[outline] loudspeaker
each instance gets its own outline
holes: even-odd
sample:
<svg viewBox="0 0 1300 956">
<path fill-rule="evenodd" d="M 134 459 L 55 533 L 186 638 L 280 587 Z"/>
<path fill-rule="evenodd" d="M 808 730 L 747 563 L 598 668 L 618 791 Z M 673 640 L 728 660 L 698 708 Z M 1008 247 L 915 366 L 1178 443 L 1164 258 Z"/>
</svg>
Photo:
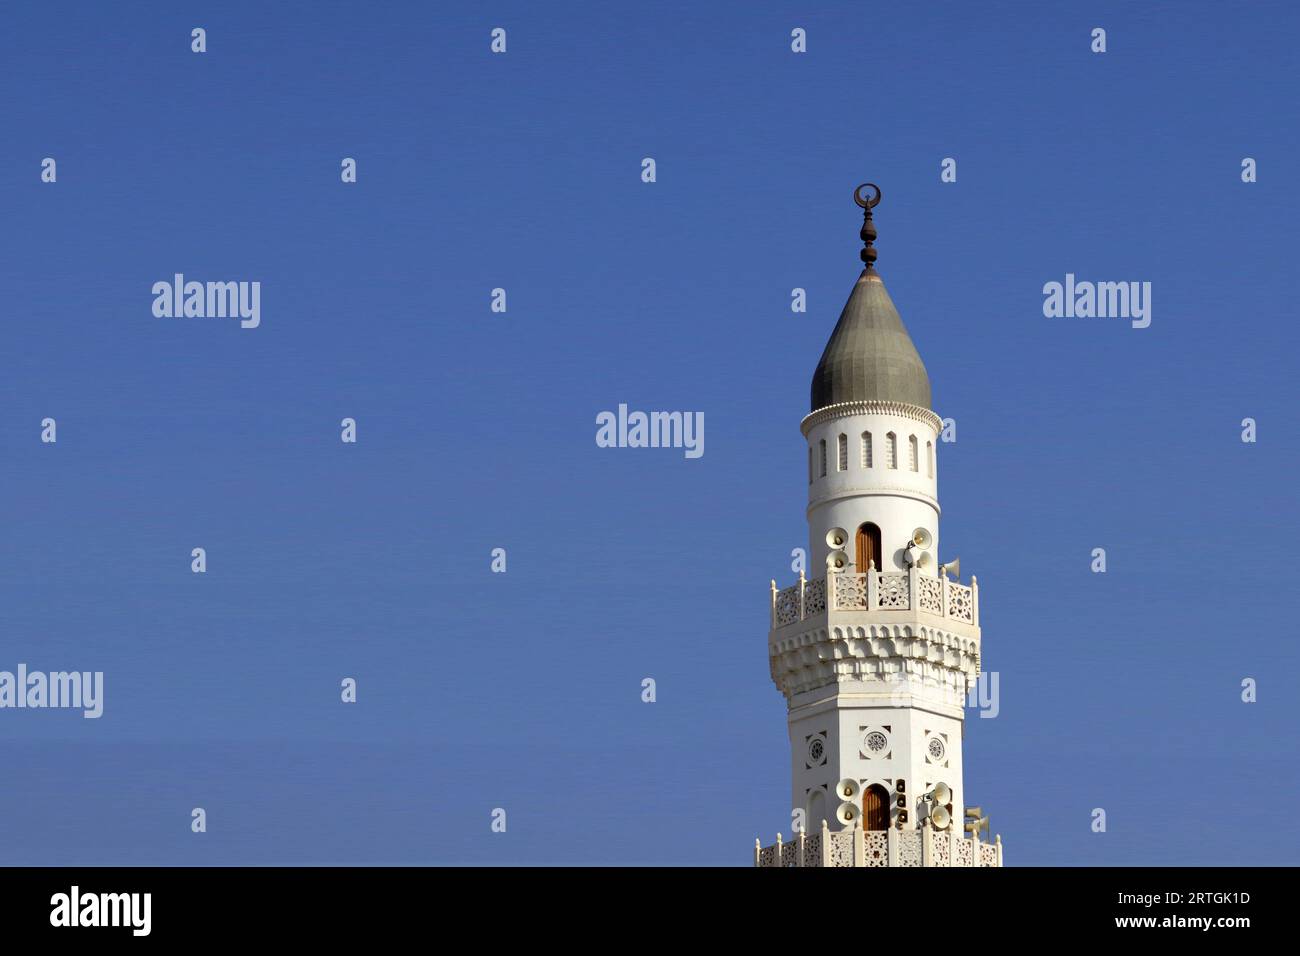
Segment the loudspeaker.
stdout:
<svg viewBox="0 0 1300 956">
<path fill-rule="evenodd" d="M 836 786 L 836 793 L 840 796 L 842 800 L 849 801 L 856 800 L 861 794 L 861 787 L 860 782 L 852 778 L 844 778 L 839 781 Z"/>
<path fill-rule="evenodd" d="M 848 541 L 848 532 L 842 528 L 836 527 L 831 529 L 826 534 L 825 539 L 827 546 L 832 549 L 840 549 L 844 548 Z"/>
<path fill-rule="evenodd" d="M 950 575 L 958 579 L 960 578 L 960 558 L 956 558 L 940 566 L 940 573 L 943 575 Z"/>
<path fill-rule="evenodd" d="M 861 812 L 857 804 L 848 801 L 840 803 L 835 816 L 839 822 L 846 825 L 851 824 L 860 818 Z"/>
<path fill-rule="evenodd" d="M 948 828 L 953 818 L 953 809 L 952 804 L 953 794 L 951 788 L 943 782 L 938 782 L 925 797 L 929 818 L 935 829 L 943 830 Z"/>
<path fill-rule="evenodd" d="M 976 834 L 982 829 L 987 836 L 989 829 L 989 820 L 988 816 L 984 815 L 981 807 L 966 807 L 964 813 L 966 820 L 963 829 L 966 833 Z"/>
<path fill-rule="evenodd" d="M 828 570 L 841 571 L 845 569 L 849 565 L 848 556 L 846 552 L 842 550 L 831 551 L 826 558 L 826 565 Z"/>
<path fill-rule="evenodd" d="M 917 548 L 926 549 L 930 548 L 933 542 L 933 538 L 930 532 L 924 528 L 916 528 L 912 534 L 912 542 Z"/>
</svg>

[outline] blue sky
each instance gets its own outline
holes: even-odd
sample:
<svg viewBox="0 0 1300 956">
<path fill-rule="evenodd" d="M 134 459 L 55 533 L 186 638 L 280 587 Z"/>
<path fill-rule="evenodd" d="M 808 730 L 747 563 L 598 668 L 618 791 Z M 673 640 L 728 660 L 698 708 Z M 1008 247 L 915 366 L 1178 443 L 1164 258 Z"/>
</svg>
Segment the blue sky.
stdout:
<svg viewBox="0 0 1300 956">
<path fill-rule="evenodd" d="M 0 863 L 747 863 L 755 837 L 790 831 L 785 703 L 767 676 L 768 579 L 789 580 L 789 550 L 805 544 L 806 454 L 799 431 L 812 371 L 859 269 L 854 184 L 880 183 L 878 266 L 931 374 L 937 412 L 958 422 L 958 442 L 939 446 L 944 548 L 980 579 L 985 668 L 1000 672 L 1001 714 L 967 721 L 966 792 L 990 812 L 1011 864 L 1286 864 L 1300 842 L 1294 814 L 1266 809 L 1300 784 L 1294 713 L 1295 379 L 1295 10 L 1286 4 L 963 4 L 276 4 L 8 4 L 0 16 L 0 81 L 3 85 L 0 374 L 0 668 L 104 670 L 106 714 L 0 710 Z M 262 326 L 152 316 L 150 286 L 174 275 L 262 282 Z M 594 416 L 619 405 L 704 412 L 707 453 L 597 448 Z M 1041 288 L 1065 277 L 1152 282 L 1153 323 L 1043 317 Z M 359 703 L 338 702 L 343 676 L 359 681 Z M 489 30 L 507 29 L 508 53 L 489 54 Z M 1092 548 L 1108 549 L 1108 574 L 1089 573 Z M 358 159 L 358 183 L 340 183 L 342 157 Z M 1239 701 L 1243 677 L 1259 679 L 1258 703 Z M 358 420 L 358 443 L 339 442 L 341 418 Z M 1107 809 L 1108 833 L 1089 832 L 1091 808 Z M 808 30 L 808 54 L 790 53 L 792 28 Z M 191 548 L 207 549 L 208 573 L 190 573 Z M 58 444 L 39 442 L 44 417 L 58 420 Z M 189 51 L 193 27 L 207 28 L 208 53 Z M 808 289 L 808 313 L 790 312 L 793 287 Z M 57 184 L 38 181 L 45 156 L 58 160 Z M 508 573 L 489 573 L 495 547 L 508 549 Z M 489 311 L 492 288 L 507 289 L 508 313 Z M 190 833 L 190 808 L 202 806 L 209 832 Z M 492 808 L 508 810 L 508 832 L 490 833 Z M 1242 158 L 1257 159 L 1259 182 L 1241 183 Z M 1258 443 L 1239 440 L 1245 416 L 1259 421 Z M 957 183 L 939 182 L 944 157 L 958 160 Z M 1107 29 L 1108 52 L 1089 52 L 1095 26 Z M 658 702 L 640 702 L 644 676 L 657 680 Z M 656 158 L 658 182 L 640 182 L 645 156 Z"/>
</svg>

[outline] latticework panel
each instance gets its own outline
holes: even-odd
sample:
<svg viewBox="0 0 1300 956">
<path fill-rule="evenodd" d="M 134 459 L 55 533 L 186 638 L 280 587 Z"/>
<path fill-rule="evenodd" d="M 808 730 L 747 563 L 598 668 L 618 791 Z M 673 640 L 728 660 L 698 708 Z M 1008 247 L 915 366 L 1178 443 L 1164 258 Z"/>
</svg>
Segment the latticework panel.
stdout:
<svg viewBox="0 0 1300 956">
<path fill-rule="evenodd" d="M 910 605 L 910 599 L 908 575 L 892 573 L 878 573 L 877 605 L 882 609 L 908 609 Z"/>
<path fill-rule="evenodd" d="M 830 858 L 832 867 L 854 867 L 853 840 L 853 832 L 847 830 L 830 834 L 831 846 L 831 853 Z"/>
<path fill-rule="evenodd" d="M 826 590 L 824 578 L 806 581 L 804 608 L 805 617 L 826 611 Z"/>
<path fill-rule="evenodd" d="M 845 573 L 833 574 L 835 607 L 839 610 L 865 610 L 867 605 L 866 575 Z"/>
<path fill-rule="evenodd" d="M 922 850 L 921 846 L 922 834 L 920 830 L 903 830 L 898 832 L 899 846 L 899 859 L 898 866 L 903 867 L 920 867 L 922 863 Z"/>
<path fill-rule="evenodd" d="M 923 575 L 918 577 L 918 604 L 920 609 L 936 614 L 943 614 L 943 602 L 942 597 L 943 579 Z"/>
<path fill-rule="evenodd" d="M 968 623 L 973 623 L 974 616 L 973 605 L 973 593 L 971 588 L 953 583 L 948 583 L 948 601 L 947 616 Z"/>
<path fill-rule="evenodd" d="M 864 861 L 866 867 L 888 867 L 887 831 L 867 831 L 865 835 L 865 848 Z"/>
<path fill-rule="evenodd" d="M 820 867 L 822 863 L 821 856 L 821 833 L 816 833 L 805 837 L 803 867 Z"/>
<path fill-rule="evenodd" d="M 779 627 L 799 620 L 799 589 L 797 585 L 783 589 L 778 593 L 776 603 L 776 622 Z"/>
</svg>

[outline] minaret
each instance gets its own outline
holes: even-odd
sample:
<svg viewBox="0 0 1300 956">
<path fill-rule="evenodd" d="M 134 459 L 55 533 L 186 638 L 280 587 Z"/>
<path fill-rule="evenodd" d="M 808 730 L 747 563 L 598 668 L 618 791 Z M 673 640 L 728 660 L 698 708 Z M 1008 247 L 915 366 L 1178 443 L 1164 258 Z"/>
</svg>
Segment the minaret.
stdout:
<svg viewBox="0 0 1300 956">
<path fill-rule="evenodd" d="M 981 669 L 977 587 L 949 580 L 959 569 L 939 564 L 937 449 L 943 424 L 931 407 L 930 378 L 875 267 L 873 210 L 882 195 L 874 184 L 863 184 L 853 194 L 864 215 L 860 257 L 864 265 L 812 377 L 811 411 L 800 424 L 807 443 L 810 575 L 781 590 L 771 583 L 770 676 L 787 699 L 792 772 L 791 827 L 795 836 L 755 851 L 755 865 L 872 865 L 1001 866 L 1001 840 L 991 845 L 976 823 L 968 828 L 962 770 L 963 704 Z"/>
</svg>

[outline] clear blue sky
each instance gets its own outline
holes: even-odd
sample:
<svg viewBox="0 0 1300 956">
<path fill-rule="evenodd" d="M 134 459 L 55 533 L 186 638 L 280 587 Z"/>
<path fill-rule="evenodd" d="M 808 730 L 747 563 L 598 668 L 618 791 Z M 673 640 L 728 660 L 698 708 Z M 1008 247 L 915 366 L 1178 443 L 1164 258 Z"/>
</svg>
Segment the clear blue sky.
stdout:
<svg viewBox="0 0 1300 956">
<path fill-rule="evenodd" d="M 789 580 L 789 550 L 806 542 L 804 416 L 811 373 L 859 269 L 854 184 L 881 183 L 879 268 L 931 373 L 937 412 L 958 421 L 958 442 L 939 447 L 944 548 L 980 579 L 985 666 L 1001 674 L 1001 715 L 967 721 L 967 793 L 991 813 L 1011 864 L 1294 863 L 1300 832 L 1287 797 L 1300 783 L 1297 748 L 1295 294 L 1297 15 L 1292 4 L 696 4 L 8 3 L 0 17 L 0 244 L 0 509 L 0 668 L 104 670 L 105 715 L 0 710 L 0 863 L 747 863 L 755 837 L 790 831 L 785 703 L 767 676 L 768 579 Z M 173 275 L 262 282 L 262 327 L 153 317 L 150 285 Z M 706 454 L 597 448 L 594 415 L 618 406 L 705 412 Z M 1041 288 L 1065 277 L 1153 282 L 1153 324 L 1043 317 Z M 507 28 L 508 54 L 489 54 L 489 30 Z M 359 703 L 338 702 L 342 677 L 359 680 Z M 338 181 L 343 156 L 358 159 L 359 183 Z M 1108 574 L 1089 573 L 1092 548 L 1108 549 Z M 342 417 L 359 421 L 358 444 L 339 442 Z M 489 573 L 492 548 L 508 548 L 508 573 Z M 1242 678 L 1259 679 L 1259 703 L 1239 701 Z M 209 572 L 190 573 L 191 548 L 207 548 Z M 1239 441 L 1244 416 L 1259 420 L 1258 444 Z M 208 810 L 208 834 L 189 833 L 194 806 Z M 792 28 L 808 30 L 808 54 L 789 52 Z M 38 441 L 44 417 L 58 419 L 57 445 Z M 192 27 L 207 28 L 208 53 L 190 53 Z M 808 313 L 790 312 L 791 288 L 808 289 Z M 1107 809 L 1109 832 L 1090 833 L 1091 808 Z M 1108 53 L 1089 52 L 1094 26 L 1108 29 Z M 489 832 L 492 808 L 508 810 L 508 833 Z M 508 289 L 508 314 L 488 311 L 496 286 Z M 1241 183 L 1241 158 L 1258 160 L 1259 182 Z M 958 160 L 958 183 L 940 183 L 942 158 Z M 58 183 L 38 181 L 45 156 L 58 160 Z M 644 676 L 658 681 L 658 703 L 640 702 Z M 658 183 L 639 181 L 645 156 L 657 159 Z"/>
</svg>

